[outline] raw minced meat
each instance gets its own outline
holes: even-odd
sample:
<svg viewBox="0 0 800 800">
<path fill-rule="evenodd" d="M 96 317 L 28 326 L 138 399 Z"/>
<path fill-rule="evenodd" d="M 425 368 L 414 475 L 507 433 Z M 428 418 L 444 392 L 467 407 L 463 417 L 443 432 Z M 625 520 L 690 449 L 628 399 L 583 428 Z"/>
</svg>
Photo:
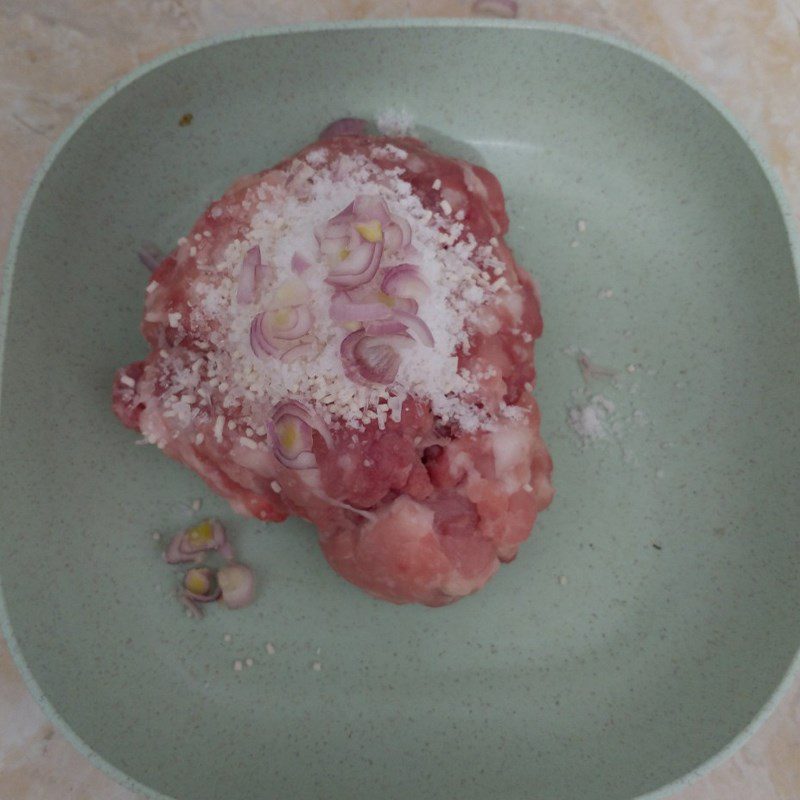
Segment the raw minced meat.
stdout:
<svg viewBox="0 0 800 800">
<path fill-rule="evenodd" d="M 121 421 L 197 473 L 238 511 L 271 522 L 296 514 L 316 524 L 323 553 L 336 571 L 373 595 L 397 603 L 447 604 L 481 588 L 503 562 L 512 560 L 552 495 L 550 458 L 539 434 L 539 410 L 532 394 L 535 377 L 533 351 L 542 326 L 536 287 L 502 240 L 508 226 L 500 184 L 486 169 L 431 152 L 417 139 L 353 135 L 317 142 L 274 168 L 239 180 L 199 218 L 190 234 L 160 263 L 147 287 L 143 334 L 151 349 L 147 357 L 117 372 L 112 404 Z"/>
</svg>

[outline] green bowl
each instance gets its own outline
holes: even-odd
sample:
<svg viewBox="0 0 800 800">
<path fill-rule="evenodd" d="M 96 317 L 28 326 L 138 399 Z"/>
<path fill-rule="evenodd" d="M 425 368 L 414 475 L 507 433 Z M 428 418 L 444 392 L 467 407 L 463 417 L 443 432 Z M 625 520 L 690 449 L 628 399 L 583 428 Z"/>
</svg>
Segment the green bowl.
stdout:
<svg viewBox="0 0 800 800">
<path fill-rule="evenodd" d="M 752 143 L 719 106 L 663 62 L 600 36 L 551 25 L 431 21 L 309 26 L 237 36 L 180 50 L 137 71 L 96 101 L 58 142 L 38 177 L 19 218 L 11 248 L 4 306 L 5 345 L 0 432 L 0 559 L 5 635 L 34 695 L 82 752 L 122 782 L 152 797 L 200 800 L 309 799 L 626 800 L 706 770 L 763 720 L 798 664 L 800 576 L 798 468 L 800 313 L 787 205 Z M 270 527 L 235 516 L 188 471 L 135 441 L 109 410 L 112 373 L 146 351 L 138 330 L 145 279 L 134 253 L 144 239 L 168 248 L 233 177 L 268 166 L 305 144 L 333 117 L 375 115 L 404 106 L 433 147 L 487 164 L 507 189 L 513 247 L 541 284 L 546 331 L 537 352 L 543 428 L 554 458 L 557 498 L 518 557 L 480 593 L 447 608 L 397 607 L 371 599 L 328 569 L 309 526 L 296 520 Z M 174 531 L 192 519 L 191 499 L 203 496 L 204 510 L 229 522 L 242 558 L 261 576 L 258 602 L 240 613 L 214 607 L 202 622 L 187 619 L 171 594 L 175 579 L 151 533 Z M 608 438 L 581 443 L 567 422 L 568 411 L 594 393 L 615 403 Z M 617 379 L 583 387 L 573 348 L 585 348 L 594 362 L 621 370 Z M 255 662 L 235 672 L 234 660 Z"/>
</svg>

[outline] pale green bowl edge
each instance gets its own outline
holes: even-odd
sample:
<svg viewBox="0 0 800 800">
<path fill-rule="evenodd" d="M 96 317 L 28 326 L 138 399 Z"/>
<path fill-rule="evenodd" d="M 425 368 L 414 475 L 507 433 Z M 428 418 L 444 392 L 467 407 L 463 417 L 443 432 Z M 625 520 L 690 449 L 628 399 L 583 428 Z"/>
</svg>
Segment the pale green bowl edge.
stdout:
<svg viewBox="0 0 800 800">
<path fill-rule="evenodd" d="M 399 27 L 478 28 L 519 28 L 570 33 L 618 47 L 658 66 L 685 83 L 721 114 L 753 152 L 775 195 L 788 235 L 794 268 L 800 289 L 800 239 L 791 208 L 780 180 L 758 144 L 719 100 L 684 71 L 659 56 L 618 38 L 577 26 L 529 21 L 419 18 L 346 21 L 274 26 L 211 37 L 172 50 L 140 66 L 105 90 L 81 112 L 56 141 L 35 174 L 15 220 L 4 269 L 2 295 L 0 299 L 0 402 L 2 398 L 2 382 L 6 332 L 17 252 L 22 233 L 31 205 L 45 176 L 63 148 L 77 131 L 99 108 L 120 91 L 144 75 L 181 56 L 217 44 L 251 38 L 284 34 L 357 29 L 373 30 Z M 154 800 L 175 800 L 136 781 L 106 761 L 77 735 L 46 698 L 32 674 L 14 634 L 7 612 L 3 588 L 0 580 L 0 630 L 30 693 L 46 714 L 77 751 L 119 784 Z M 721 750 L 694 770 L 663 787 L 630 800 L 663 800 L 708 773 L 739 749 L 760 727 L 778 705 L 800 671 L 800 643 L 796 655 L 770 698 L 748 725 Z"/>
</svg>

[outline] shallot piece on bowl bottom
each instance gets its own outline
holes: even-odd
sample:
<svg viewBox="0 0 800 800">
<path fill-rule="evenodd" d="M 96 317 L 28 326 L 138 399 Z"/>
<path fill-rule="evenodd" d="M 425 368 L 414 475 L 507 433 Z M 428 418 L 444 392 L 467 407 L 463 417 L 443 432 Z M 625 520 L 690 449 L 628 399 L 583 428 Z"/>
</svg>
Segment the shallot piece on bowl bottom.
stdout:
<svg viewBox="0 0 800 800">
<path fill-rule="evenodd" d="M 539 412 L 534 396 L 534 343 L 542 328 L 537 290 L 502 239 L 509 224 L 497 178 L 481 167 L 432 152 L 418 139 L 365 136 L 357 120 L 343 120 L 326 130 L 323 138 L 270 170 L 238 179 L 220 199 L 213 202 L 172 252 L 158 263 L 147 284 L 143 329 L 150 354 L 116 373 L 112 405 L 121 421 L 198 474 L 237 511 L 268 522 L 296 514 L 317 525 L 321 549 L 336 572 L 374 596 L 397 603 L 448 604 L 481 588 L 502 564 L 513 559 L 552 496 L 550 458 L 539 434 Z M 233 606 L 251 601 L 251 578 L 230 565 L 219 578 L 222 595 Z M 193 560 L 193 548 L 176 539 L 174 560 Z"/>
</svg>

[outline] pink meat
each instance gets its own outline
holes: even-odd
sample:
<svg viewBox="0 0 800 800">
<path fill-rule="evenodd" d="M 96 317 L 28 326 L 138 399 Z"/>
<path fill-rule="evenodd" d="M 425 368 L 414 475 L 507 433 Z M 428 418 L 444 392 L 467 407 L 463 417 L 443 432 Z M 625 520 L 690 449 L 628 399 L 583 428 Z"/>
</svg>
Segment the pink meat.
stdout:
<svg viewBox="0 0 800 800">
<path fill-rule="evenodd" d="M 400 422 L 388 420 L 382 430 L 374 420 L 362 430 L 331 426 L 332 448 L 315 432 L 316 469 L 290 470 L 276 459 L 267 432 L 246 432 L 252 421 L 239 406 L 225 405 L 226 387 L 207 382 L 208 334 L 214 330 L 214 318 L 199 314 L 198 279 L 207 279 L 208 267 L 251 225 L 253 195 L 262 187 L 285 185 L 288 165 L 320 145 L 314 145 L 271 170 L 240 179 L 200 217 L 191 232 L 154 272 L 154 289 L 148 293 L 142 331 L 151 351 L 146 357 L 117 372 L 112 398 L 114 411 L 126 426 L 140 431 L 169 455 L 195 471 L 238 512 L 266 521 L 280 521 L 293 513 L 316 524 L 324 554 L 335 571 L 372 595 L 397 603 L 416 602 L 438 607 L 479 590 L 503 563 L 514 558 L 540 512 L 551 502 L 551 460 L 539 434 L 539 410 L 531 392 L 535 381 L 533 349 L 542 327 L 538 295 L 528 274 L 518 266 L 502 238 L 508 226 L 502 191 L 496 178 L 483 168 L 431 152 L 415 138 L 341 136 L 325 142 L 327 162 L 343 154 L 367 154 L 384 169 L 397 168 L 396 160 L 374 156 L 376 146 L 390 145 L 408 152 L 402 175 L 426 208 L 438 208 L 444 198 L 455 213 L 463 212 L 464 233 L 493 248 L 510 289 L 506 301 L 483 308 L 467 325 L 470 346 L 457 352 L 459 366 L 483 377 L 472 401 L 497 418 L 490 428 L 468 433 L 433 415 L 429 401 L 411 396 L 404 401 Z M 177 380 L 185 382 L 188 374 L 204 392 L 188 423 L 167 413 L 162 400 Z M 259 447 L 241 446 L 246 433 Z M 513 418 L 502 416 L 501 408 L 514 408 Z M 217 428 L 219 416 L 225 417 L 221 437 Z"/>
</svg>

